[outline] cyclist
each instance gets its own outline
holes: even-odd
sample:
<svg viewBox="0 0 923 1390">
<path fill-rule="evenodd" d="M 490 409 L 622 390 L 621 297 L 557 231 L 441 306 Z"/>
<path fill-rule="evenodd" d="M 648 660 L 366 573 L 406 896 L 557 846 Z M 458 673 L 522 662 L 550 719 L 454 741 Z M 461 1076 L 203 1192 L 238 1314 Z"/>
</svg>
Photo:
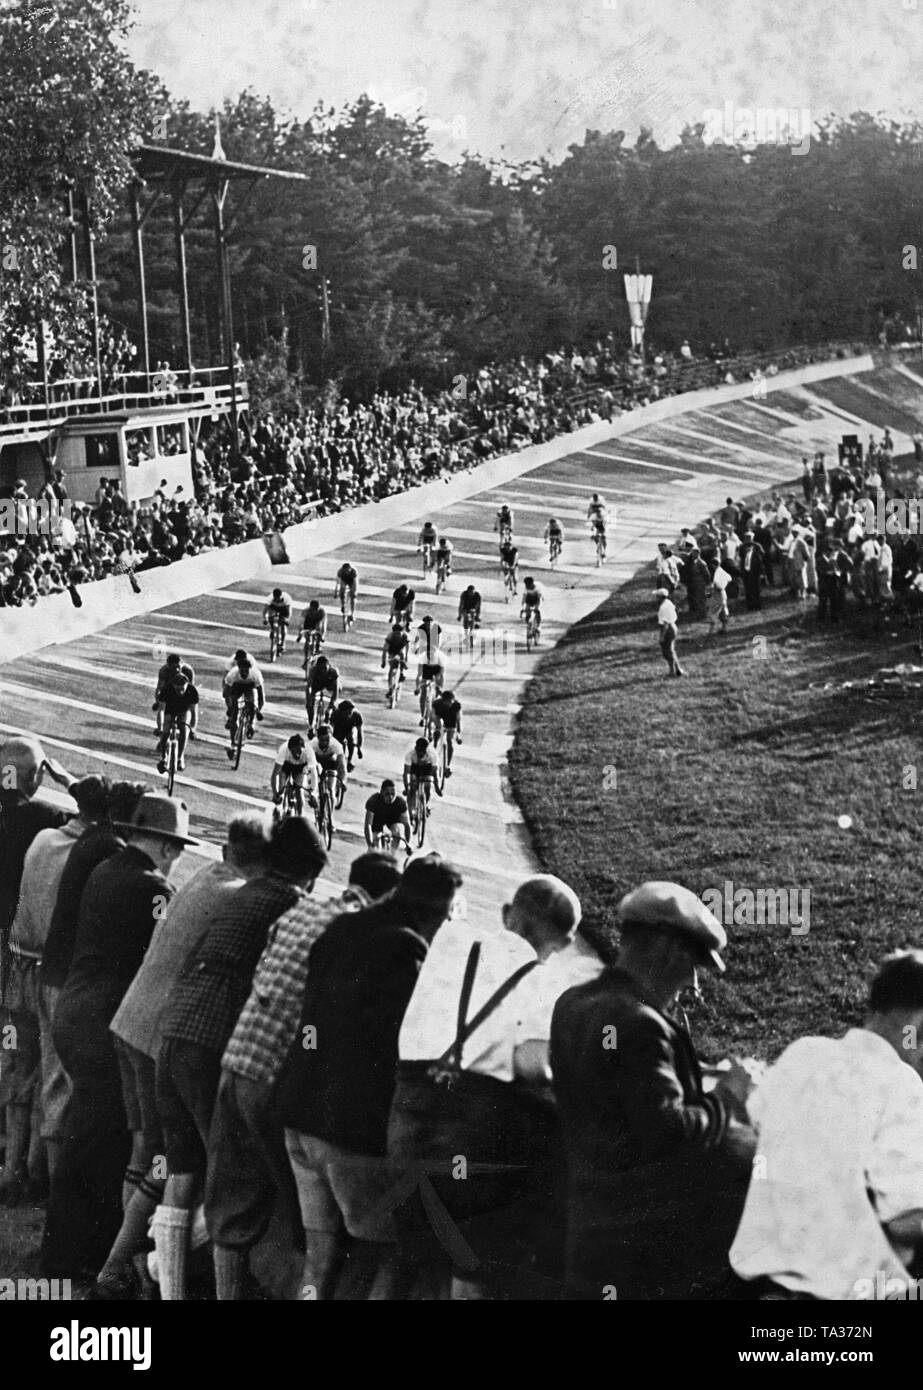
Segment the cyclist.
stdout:
<svg viewBox="0 0 923 1390">
<path fill-rule="evenodd" d="M 594 493 L 588 508 L 587 518 L 591 523 L 591 534 L 593 541 L 597 544 L 601 541 L 602 556 L 605 557 L 606 551 L 606 541 L 607 519 L 606 506 L 599 498 L 598 494 Z"/>
<path fill-rule="evenodd" d="M 335 771 L 338 783 L 344 794 L 347 786 L 347 772 L 345 756 L 342 745 L 333 738 L 330 725 L 323 724 L 318 727 L 316 738 L 310 746 L 321 774 Z"/>
<path fill-rule="evenodd" d="M 524 619 L 529 611 L 534 611 L 536 616 L 535 620 L 536 630 L 540 633 L 541 623 L 541 606 L 544 595 L 543 591 L 531 576 L 527 576 L 524 580 L 524 586 L 520 616 Z"/>
<path fill-rule="evenodd" d="M 336 702 L 339 692 L 339 676 L 338 669 L 332 665 L 326 656 L 320 654 L 308 669 L 306 688 L 306 706 L 309 726 L 308 737 L 314 738 L 315 712 L 318 698 L 322 692 L 329 692 L 331 706 Z"/>
<path fill-rule="evenodd" d="M 403 842 L 406 852 L 410 854 L 410 828 L 408 806 L 404 798 L 397 795 L 395 781 L 386 778 L 382 783 L 380 790 L 369 797 L 365 806 L 365 823 L 364 830 L 366 842 L 369 848 L 373 848 L 376 837 L 385 830 Z"/>
<path fill-rule="evenodd" d="M 344 562 L 340 567 L 336 576 L 335 598 L 342 602 L 347 594 L 346 605 L 346 616 L 347 626 L 351 626 L 355 619 L 355 605 L 357 593 L 358 577 L 356 569 L 348 562 Z"/>
<path fill-rule="evenodd" d="M 518 572 L 518 548 L 509 540 L 500 545 L 500 562 L 502 575 L 505 582 L 508 575 L 512 577 L 512 593 L 517 594 Z"/>
<path fill-rule="evenodd" d="M 303 613 L 298 638 L 299 642 L 305 639 L 307 633 L 317 631 L 319 635 L 318 642 L 319 647 L 323 644 L 327 633 L 327 617 L 326 610 L 320 605 L 318 600 L 312 599 Z"/>
<path fill-rule="evenodd" d="M 447 690 L 439 693 L 433 705 L 433 710 L 436 717 L 436 740 L 444 733 L 447 741 L 446 758 L 446 777 L 452 776 L 452 763 L 455 743 L 462 744 L 462 707 L 453 692 Z"/>
<path fill-rule="evenodd" d="M 409 636 L 401 620 L 394 622 L 384 641 L 381 656 L 381 669 L 384 670 L 396 661 L 400 663 L 399 681 L 404 682 L 409 648 Z"/>
<path fill-rule="evenodd" d="M 189 664 L 182 661 L 180 655 L 176 653 L 169 653 L 166 658 L 165 663 L 159 670 L 156 684 L 154 701 L 152 708 L 157 714 L 156 728 L 155 733 L 159 738 L 163 732 L 163 692 L 167 684 L 177 671 L 183 671 L 189 683 L 194 684 L 195 678 L 194 670 Z"/>
<path fill-rule="evenodd" d="M 433 556 L 437 543 L 437 533 L 433 522 L 427 519 L 420 532 L 417 549 L 418 553 L 423 552 L 424 556 L 424 567 L 427 569 L 432 567 Z"/>
<path fill-rule="evenodd" d="M 403 582 L 394 590 L 389 618 L 392 622 L 400 621 L 408 630 L 413 619 L 415 602 L 415 591 Z"/>
<path fill-rule="evenodd" d="M 164 731 L 161 735 L 158 750 L 160 756 L 157 766 L 160 773 L 166 772 L 166 731 L 170 717 L 176 720 L 177 734 L 178 770 L 184 770 L 187 737 L 194 737 L 197 724 L 198 691 L 189 679 L 184 669 L 177 668 L 164 687 L 162 693 L 162 704 L 164 719 Z"/>
<path fill-rule="evenodd" d="M 605 521 L 607 511 L 606 505 L 601 499 L 598 493 L 594 492 L 588 505 L 587 516 L 587 520 L 593 521 L 596 518 L 600 518 Z"/>
<path fill-rule="evenodd" d="M 363 759 L 363 717 L 352 701 L 347 699 L 338 703 L 331 715 L 330 722 L 333 738 L 343 747 L 347 754 L 347 772 L 353 772 L 355 758 Z"/>
<path fill-rule="evenodd" d="M 311 806 L 316 806 L 316 796 L 318 777 L 316 756 L 301 733 L 297 733 L 279 746 L 271 775 L 271 783 L 274 805 L 280 805 L 286 781 L 291 780 L 295 789 L 296 815 L 304 815 L 304 795 L 307 780 L 308 800 Z"/>
<path fill-rule="evenodd" d="M 280 588 L 275 588 L 264 606 L 262 618 L 263 625 L 267 626 L 272 618 L 277 616 L 279 623 L 279 653 L 284 654 L 288 625 L 291 618 L 292 606 L 291 596 Z"/>
<path fill-rule="evenodd" d="M 435 561 L 437 577 L 444 584 L 451 575 L 451 568 L 453 548 L 451 542 L 446 535 L 441 535 L 435 554 Z"/>
<path fill-rule="evenodd" d="M 551 517 L 545 529 L 544 536 L 545 541 L 549 546 L 550 552 L 556 552 L 559 554 L 563 546 L 563 529 L 559 521 L 555 517 Z"/>
<path fill-rule="evenodd" d="M 502 503 L 496 515 L 494 528 L 499 534 L 501 546 L 504 540 L 511 541 L 513 530 L 513 514 L 508 504 Z"/>
<path fill-rule="evenodd" d="M 226 751 L 229 758 L 233 758 L 236 729 L 237 701 L 243 693 L 250 708 L 256 703 L 256 720 L 262 720 L 265 695 L 262 674 L 245 652 L 239 651 L 235 656 L 235 662 L 225 675 L 222 688 L 227 710 L 226 726 L 229 732 L 229 746 Z"/>
<path fill-rule="evenodd" d="M 473 584 L 469 584 L 459 597 L 458 620 L 462 625 L 465 632 L 470 627 L 476 628 L 480 626 L 481 610 L 481 596 Z"/>
<path fill-rule="evenodd" d="M 404 758 L 403 781 L 405 796 L 410 799 L 414 781 L 420 781 L 424 787 L 427 806 L 430 802 L 432 788 L 435 784 L 437 765 L 435 755 L 427 738 L 419 737 Z M 442 795 L 441 791 L 436 787 L 437 795 Z"/>
<path fill-rule="evenodd" d="M 440 643 L 442 630 L 439 624 L 435 623 L 430 615 L 425 615 L 414 636 L 413 655 L 419 655 L 421 659 L 418 663 L 414 694 L 420 696 L 421 727 L 424 710 L 423 682 L 430 679 L 434 680 L 437 692 L 442 690 L 444 679 L 444 666 Z"/>
</svg>

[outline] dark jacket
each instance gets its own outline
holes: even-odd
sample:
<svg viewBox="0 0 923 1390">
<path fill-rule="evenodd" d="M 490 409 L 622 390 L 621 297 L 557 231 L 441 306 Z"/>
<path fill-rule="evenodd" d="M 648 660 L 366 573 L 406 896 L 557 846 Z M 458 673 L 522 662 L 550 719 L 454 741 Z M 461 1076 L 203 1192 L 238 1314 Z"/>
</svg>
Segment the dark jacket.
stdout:
<svg viewBox="0 0 923 1390">
<path fill-rule="evenodd" d="M 428 947 L 428 939 L 397 894 L 358 913 L 348 913 L 334 919 L 312 948 L 297 1040 L 281 1073 L 277 1095 L 281 1117 L 285 1125 L 353 1152 L 379 1156 L 385 1155 L 388 1116 L 395 1088 L 399 1030 Z M 317 1031 L 313 1037 L 303 1031 L 309 1025 Z"/>
<path fill-rule="evenodd" d="M 80 905 L 73 962 L 55 1009 L 53 1036 L 63 1058 L 65 1049 L 71 1054 L 100 1030 L 105 1031 L 142 961 L 156 923 L 160 919 L 174 890 L 141 850 L 130 845 L 92 871 L 84 889 Z"/>
<path fill-rule="evenodd" d="M 84 888 L 94 869 L 125 847 L 125 841 L 118 837 L 108 825 L 96 825 L 88 828 L 75 843 L 67 859 L 60 881 L 57 899 L 43 953 L 41 973 L 44 984 L 57 987 L 63 986 L 70 970 L 75 944 L 80 906 Z"/>
<path fill-rule="evenodd" d="M 726 1258 L 743 1205 L 752 1157 L 749 1147 L 728 1141 L 729 1112 L 721 1099 L 704 1094 L 699 1065 L 687 1033 L 677 1023 L 643 1002 L 630 976 L 614 966 L 595 979 L 566 992 L 557 1003 L 552 1020 L 551 1062 L 568 1163 L 568 1281 L 576 1296 L 600 1299 L 605 1286 L 616 1286 L 618 1299 L 719 1297 L 734 1283 Z"/>
</svg>

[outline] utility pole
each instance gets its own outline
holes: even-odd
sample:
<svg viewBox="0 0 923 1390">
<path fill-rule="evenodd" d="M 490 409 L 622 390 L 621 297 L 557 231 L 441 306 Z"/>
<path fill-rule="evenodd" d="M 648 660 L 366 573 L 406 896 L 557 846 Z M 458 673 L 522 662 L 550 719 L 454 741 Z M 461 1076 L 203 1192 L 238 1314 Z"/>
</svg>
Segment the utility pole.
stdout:
<svg viewBox="0 0 923 1390">
<path fill-rule="evenodd" d="M 330 342 L 329 286 L 329 282 L 326 276 L 322 274 L 321 281 L 322 311 L 322 333 L 321 337 L 322 359 L 322 375 L 326 376 L 326 365 Z"/>
</svg>

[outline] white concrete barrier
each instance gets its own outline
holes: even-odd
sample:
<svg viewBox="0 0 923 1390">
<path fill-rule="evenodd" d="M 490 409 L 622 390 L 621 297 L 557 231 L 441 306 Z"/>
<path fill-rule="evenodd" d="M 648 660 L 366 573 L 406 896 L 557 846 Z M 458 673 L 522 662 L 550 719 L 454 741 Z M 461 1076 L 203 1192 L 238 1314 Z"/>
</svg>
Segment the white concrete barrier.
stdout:
<svg viewBox="0 0 923 1390">
<path fill-rule="evenodd" d="M 446 479 L 424 484 L 379 501 L 292 527 L 283 534 L 284 547 L 291 563 L 330 551 L 502 485 L 570 453 L 592 448 L 650 425 L 713 405 L 756 397 L 753 381 L 713 387 L 673 396 L 607 421 L 595 422 L 541 444 L 529 446 L 513 454 L 498 457 Z M 75 609 L 68 594 L 40 599 L 34 608 L 0 608 L 0 664 L 48 646 L 81 638 L 127 619 L 218 589 L 232 582 L 271 574 L 273 567 L 262 539 L 194 557 L 140 574 L 141 594 L 134 594 L 127 576 L 119 576 L 82 587 L 83 608 Z M 875 370 L 871 355 L 818 363 L 778 373 L 764 382 L 768 401 L 773 391 L 792 388 L 822 379 Z"/>
</svg>

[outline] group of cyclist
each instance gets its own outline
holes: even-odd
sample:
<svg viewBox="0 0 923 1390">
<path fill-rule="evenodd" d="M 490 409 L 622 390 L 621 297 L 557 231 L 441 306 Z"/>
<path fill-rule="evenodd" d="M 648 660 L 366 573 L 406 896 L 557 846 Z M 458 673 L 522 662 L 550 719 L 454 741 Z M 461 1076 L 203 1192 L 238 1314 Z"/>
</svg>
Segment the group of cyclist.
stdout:
<svg viewBox="0 0 923 1390">
<path fill-rule="evenodd" d="M 381 669 L 389 671 L 389 686 L 403 683 L 411 657 L 417 658 L 414 694 L 419 699 L 420 725 L 426 736 L 418 738 L 404 759 L 402 798 L 390 779 L 366 803 L 365 837 L 370 846 L 389 836 L 409 847 L 410 825 L 408 801 L 418 780 L 428 803 L 432 786 L 442 795 L 436 776 L 438 739 L 444 739 L 445 777 L 451 776 L 455 747 L 462 742 L 462 709 L 454 693 L 446 690 L 442 627 L 427 613 L 414 631 L 416 591 L 404 581 L 393 591 L 387 632 L 381 650 Z M 340 671 L 321 650 L 327 638 L 328 614 L 318 599 L 311 599 L 302 614 L 296 641 L 304 644 L 307 735 L 296 733 L 278 748 L 270 780 L 274 805 L 280 806 L 289 783 L 294 813 L 304 814 L 305 801 L 316 808 L 320 778 L 326 774 L 335 780 L 340 800 L 345 792 L 347 776 L 362 757 L 363 717 L 352 701 L 340 699 Z M 199 703 L 193 668 L 172 652 L 158 673 L 154 705 L 157 712 L 158 771 L 165 772 L 167 743 L 172 728 L 176 730 L 178 770 L 184 770 L 187 741 L 195 737 Z M 229 744 L 226 755 L 233 759 L 239 713 L 242 706 L 249 723 L 263 718 L 265 691 L 263 676 L 251 654 L 238 648 L 222 679 Z M 438 591 L 452 573 L 452 543 L 428 519 L 420 530 L 417 550 L 423 554 L 424 576 L 435 567 Z M 500 567 L 507 587 L 519 596 L 518 548 L 514 540 L 514 514 L 505 502 L 497 511 L 494 528 L 499 538 Z M 294 605 L 290 593 L 275 587 L 263 607 L 263 623 L 275 630 L 271 656 L 284 653 Z M 348 560 L 336 570 L 334 596 L 341 603 L 344 631 L 354 625 L 359 574 Z M 520 614 L 536 641 L 541 628 L 543 590 L 531 575 L 523 579 Z M 471 583 L 459 595 L 457 618 L 464 634 L 471 635 L 481 624 L 482 597 Z M 607 507 L 595 492 L 586 510 L 599 562 L 606 557 Z M 565 531 L 556 517 L 549 518 L 544 534 L 553 568 L 562 551 Z"/>
</svg>

